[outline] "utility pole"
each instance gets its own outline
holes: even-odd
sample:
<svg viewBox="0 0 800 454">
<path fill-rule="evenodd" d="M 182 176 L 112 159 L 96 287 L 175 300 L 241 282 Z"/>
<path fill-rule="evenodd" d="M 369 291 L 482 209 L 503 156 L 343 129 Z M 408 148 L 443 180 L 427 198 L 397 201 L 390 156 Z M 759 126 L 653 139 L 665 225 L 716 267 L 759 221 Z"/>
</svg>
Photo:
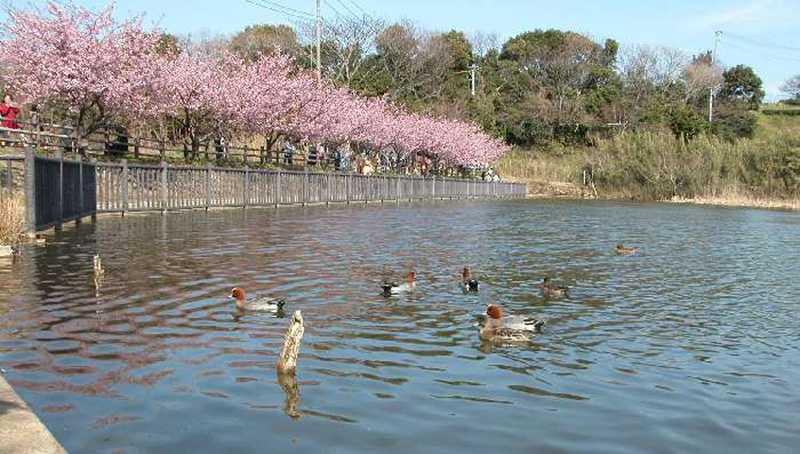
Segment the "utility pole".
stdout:
<svg viewBox="0 0 800 454">
<path fill-rule="evenodd" d="M 722 34 L 722 31 L 715 31 L 715 38 L 714 49 L 712 55 L 711 62 L 712 72 L 717 59 L 717 52 L 720 38 Z M 713 111 L 714 95 L 714 91 L 715 87 L 712 86 L 709 90 L 709 102 L 708 119 L 709 123 L 713 123 Z"/>
<path fill-rule="evenodd" d="M 321 83 L 321 77 L 322 73 L 321 64 L 321 40 L 322 28 L 321 5 L 321 0 L 316 0 L 316 52 L 317 74 L 318 83 Z"/>
<path fill-rule="evenodd" d="M 470 67 L 471 89 L 471 96 L 474 97 L 476 93 L 476 72 L 478 68 L 478 66 L 477 65 L 473 63 Z"/>
</svg>

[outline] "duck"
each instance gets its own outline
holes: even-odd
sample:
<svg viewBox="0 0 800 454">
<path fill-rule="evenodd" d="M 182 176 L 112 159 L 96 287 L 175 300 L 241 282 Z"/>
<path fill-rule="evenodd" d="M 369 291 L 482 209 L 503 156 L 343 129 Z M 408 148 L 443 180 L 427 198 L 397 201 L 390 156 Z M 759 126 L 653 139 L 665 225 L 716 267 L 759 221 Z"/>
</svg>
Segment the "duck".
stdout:
<svg viewBox="0 0 800 454">
<path fill-rule="evenodd" d="M 246 298 L 246 292 L 241 288 L 237 287 L 232 289 L 229 298 L 234 299 L 236 307 L 241 310 L 245 310 L 271 312 L 277 312 L 283 309 L 286 302 L 284 298 L 272 298 L 266 297 L 256 298 L 248 301 Z"/>
<path fill-rule="evenodd" d="M 633 247 L 627 247 L 625 246 L 621 243 L 620 243 L 616 245 L 615 251 L 617 255 L 631 255 L 636 254 L 639 250 L 639 248 Z"/>
<path fill-rule="evenodd" d="M 402 293 L 409 292 L 415 289 L 416 285 L 416 274 L 413 270 L 407 274 L 406 278 L 406 282 L 400 284 L 393 282 L 386 281 L 381 285 L 382 289 L 382 294 L 385 296 L 389 296 Z"/>
<path fill-rule="evenodd" d="M 471 274 L 470 268 L 465 266 L 462 271 L 462 284 L 464 291 L 469 292 L 479 292 L 479 284 L 478 280 L 473 278 Z"/>
<path fill-rule="evenodd" d="M 543 320 L 519 316 L 508 316 L 504 317 L 502 309 L 496 304 L 487 305 L 485 322 L 480 329 L 480 338 L 484 340 L 496 343 L 507 343 L 524 342 L 529 341 L 534 334 L 541 331 L 546 322 Z"/>
<path fill-rule="evenodd" d="M 42 234 L 36 234 L 34 238 L 34 240 L 35 244 L 41 246 L 46 245 L 47 239 L 46 241 L 46 237 Z"/>
<path fill-rule="evenodd" d="M 545 297 L 551 297 L 556 298 L 568 295 L 569 289 L 566 287 L 557 285 L 552 283 L 549 277 L 544 277 L 542 282 L 536 286 L 541 289 L 542 292 Z"/>
</svg>

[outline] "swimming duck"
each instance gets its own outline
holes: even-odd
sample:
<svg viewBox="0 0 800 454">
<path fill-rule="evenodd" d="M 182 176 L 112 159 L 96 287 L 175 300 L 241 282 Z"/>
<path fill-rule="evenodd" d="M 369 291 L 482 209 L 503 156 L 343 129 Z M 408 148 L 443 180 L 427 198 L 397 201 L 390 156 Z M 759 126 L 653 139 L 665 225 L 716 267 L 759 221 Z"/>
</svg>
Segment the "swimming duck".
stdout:
<svg viewBox="0 0 800 454">
<path fill-rule="evenodd" d="M 504 317 L 502 310 L 498 305 L 491 304 L 487 306 L 486 315 L 486 319 L 484 324 L 480 330 L 480 337 L 485 340 L 497 343 L 503 343 L 524 342 L 529 340 L 534 333 L 540 332 L 546 321 L 533 318 L 528 318 L 520 316 L 512 316 Z"/>
<path fill-rule="evenodd" d="M 237 308 L 241 310 L 246 310 L 272 312 L 276 312 L 282 309 L 286 303 L 285 299 L 264 297 L 258 298 L 248 301 L 244 290 L 239 287 L 232 289 L 229 298 L 234 299 Z"/>
<path fill-rule="evenodd" d="M 617 255 L 632 255 L 638 252 L 640 248 L 632 247 L 626 247 L 621 243 L 616 246 L 615 250 Z"/>
<path fill-rule="evenodd" d="M 46 243 L 46 238 L 44 235 L 40 234 L 36 234 L 34 238 L 34 241 L 36 245 L 45 245 Z"/>
<path fill-rule="evenodd" d="M 395 282 L 384 282 L 381 287 L 382 287 L 382 295 L 387 296 L 408 292 L 414 290 L 416 286 L 416 273 L 412 271 L 407 274 L 406 278 L 406 282 L 399 284 Z"/>
<path fill-rule="evenodd" d="M 473 278 L 470 271 L 469 267 L 464 267 L 462 271 L 462 281 L 463 289 L 468 292 L 478 292 L 479 288 L 479 284 L 478 280 Z"/>
<path fill-rule="evenodd" d="M 549 297 L 556 298 L 568 295 L 569 289 L 566 287 L 557 285 L 552 283 L 549 277 L 545 277 L 541 283 L 536 286 L 541 289 L 542 292 L 545 297 Z"/>
</svg>

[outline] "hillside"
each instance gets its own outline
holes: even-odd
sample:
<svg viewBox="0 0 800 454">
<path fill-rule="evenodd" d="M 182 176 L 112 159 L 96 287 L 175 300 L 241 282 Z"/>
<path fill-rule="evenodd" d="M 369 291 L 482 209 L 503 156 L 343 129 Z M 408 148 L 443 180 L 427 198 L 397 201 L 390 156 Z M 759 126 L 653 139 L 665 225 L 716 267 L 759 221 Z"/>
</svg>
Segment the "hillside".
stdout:
<svg viewBox="0 0 800 454">
<path fill-rule="evenodd" d="M 531 196 L 580 198 L 589 197 L 671 201 L 691 201 L 724 205 L 800 208 L 800 114 L 775 114 L 775 110 L 800 111 L 797 107 L 781 105 L 766 105 L 757 115 L 757 124 L 753 138 L 730 142 L 711 136 L 699 136 L 687 143 L 667 132 L 625 133 L 597 143 L 595 147 L 575 148 L 552 146 L 541 149 L 514 149 L 497 164 L 498 171 L 505 179 L 528 182 Z"/>
</svg>

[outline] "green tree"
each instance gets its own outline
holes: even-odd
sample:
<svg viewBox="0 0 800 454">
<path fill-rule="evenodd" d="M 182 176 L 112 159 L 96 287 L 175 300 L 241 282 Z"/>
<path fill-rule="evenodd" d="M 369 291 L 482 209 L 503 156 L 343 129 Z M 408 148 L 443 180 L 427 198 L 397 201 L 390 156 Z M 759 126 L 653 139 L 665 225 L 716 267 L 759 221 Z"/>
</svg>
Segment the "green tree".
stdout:
<svg viewBox="0 0 800 454">
<path fill-rule="evenodd" d="M 230 45 L 231 50 L 247 60 L 253 61 L 258 59 L 262 55 L 267 55 L 277 51 L 297 57 L 301 54 L 302 50 L 296 32 L 291 27 L 284 25 L 275 25 L 262 24 L 249 26 L 235 35 L 231 40 Z"/>
<path fill-rule="evenodd" d="M 159 37 L 158 41 L 156 44 L 156 52 L 162 55 L 170 55 L 174 56 L 179 54 L 182 51 L 180 43 L 176 36 L 168 33 L 162 33 Z"/>
<path fill-rule="evenodd" d="M 751 67 L 744 65 L 738 65 L 723 72 L 723 85 L 718 96 L 722 102 L 730 102 L 742 104 L 749 110 L 757 110 L 759 107 L 765 95 L 762 85 L 762 80 L 756 74 Z"/>
</svg>

